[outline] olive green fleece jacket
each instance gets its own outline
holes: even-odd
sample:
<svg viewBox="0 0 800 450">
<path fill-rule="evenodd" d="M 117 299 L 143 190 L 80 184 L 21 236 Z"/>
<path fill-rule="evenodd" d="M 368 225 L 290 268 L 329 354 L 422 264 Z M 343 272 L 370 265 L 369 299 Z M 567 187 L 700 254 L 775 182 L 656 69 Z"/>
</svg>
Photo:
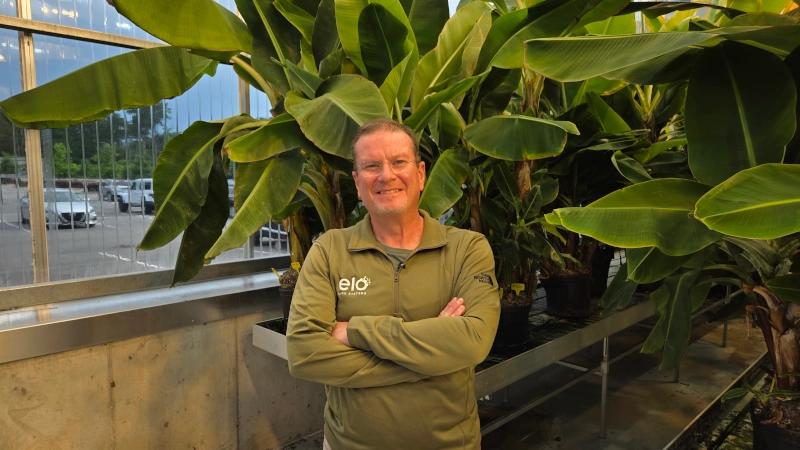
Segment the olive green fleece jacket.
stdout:
<svg viewBox="0 0 800 450">
<path fill-rule="evenodd" d="M 289 369 L 294 376 L 326 385 L 325 436 L 333 450 L 384 449 L 479 449 L 481 437 L 474 388 L 474 367 L 487 357 L 496 332 L 500 308 L 492 254 L 489 244 L 481 234 L 442 225 L 421 211 L 425 223 L 421 242 L 400 267 L 395 267 L 373 234 L 368 216 L 353 228 L 328 231 L 314 243 L 302 268 L 292 302 L 287 333 Z M 436 317 L 453 297 L 464 297 L 466 310 L 461 317 Z M 344 345 L 331 336 L 335 321 L 349 321 L 347 333 L 351 348 Z"/>
</svg>

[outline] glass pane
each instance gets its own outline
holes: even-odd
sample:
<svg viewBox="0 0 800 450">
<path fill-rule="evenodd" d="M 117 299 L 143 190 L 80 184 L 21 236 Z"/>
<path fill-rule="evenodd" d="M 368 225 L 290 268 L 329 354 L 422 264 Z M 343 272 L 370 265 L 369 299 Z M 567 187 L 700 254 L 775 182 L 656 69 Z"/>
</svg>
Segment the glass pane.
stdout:
<svg viewBox="0 0 800 450">
<path fill-rule="evenodd" d="M 96 122 L 42 132 L 42 147 L 48 222 L 48 247 L 51 281 L 172 268 L 180 246 L 180 236 L 166 246 L 150 252 L 137 252 L 136 247 L 154 218 L 150 183 L 157 158 L 170 138 L 183 131 L 195 120 L 217 120 L 238 114 L 238 80 L 230 65 L 220 65 L 214 78 L 204 77 L 184 95 L 160 102 L 154 106 L 118 112 Z M 66 39 L 35 35 L 34 42 L 37 82 L 43 84 L 93 62 L 130 51 L 105 45 L 85 43 Z M 286 251 L 285 234 L 264 232 L 261 246 L 256 248 L 256 256 L 266 256 Z M 244 259 L 244 251 L 240 248 L 229 251 L 217 258 L 215 263 Z M 75 192 L 81 200 L 57 201 L 60 190 Z"/>
<path fill-rule="evenodd" d="M 33 20 L 63 25 L 152 41 L 161 42 L 160 40 L 150 35 L 118 13 L 114 7 L 108 4 L 107 0 L 31 0 L 32 16 Z M 16 8 L 14 0 L 0 0 L 0 14 L 16 16 Z M 234 0 L 217 0 L 220 4 L 232 11 L 236 11 Z"/>
<path fill-rule="evenodd" d="M 0 113 L 0 288 L 31 283 L 33 282 L 31 237 L 28 225 L 21 224 L 20 204 L 27 191 L 26 164 L 23 130 L 15 127 Z M 20 68 L 18 38 L 18 33 L 10 30 L 0 30 L 0 101 L 21 92 Z M 12 2 L 2 2 L 0 11 L 15 8 Z"/>
</svg>

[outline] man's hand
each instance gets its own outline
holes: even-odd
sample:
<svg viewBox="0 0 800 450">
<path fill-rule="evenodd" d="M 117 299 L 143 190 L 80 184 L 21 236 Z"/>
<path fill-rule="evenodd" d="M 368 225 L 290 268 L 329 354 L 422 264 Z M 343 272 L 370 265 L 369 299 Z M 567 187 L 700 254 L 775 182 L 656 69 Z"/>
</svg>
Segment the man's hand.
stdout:
<svg viewBox="0 0 800 450">
<path fill-rule="evenodd" d="M 438 317 L 459 317 L 465 312 L 464 299 L 462 298 L 453 298 L 440 313 Z M 347 334 L 347 330 L 348 322 L 340 322 L 336 321 L 331 335 L 341 343 L 351 348 Z"/>
<path fill-rule="evenodd" d="M 347 330 L 348 322 L 340 322 L 336 321 L 332 333 L 333 337 L 346 346 L 351 347 L 348 338 L 347 334 Z"/>
<path fill-rule="evenodd" d="M 463 298 L 453 298 L 440 313 L 438 317 L 458 317 L 462 315 L 465 311 L 464 300 Z"/>
</svg>

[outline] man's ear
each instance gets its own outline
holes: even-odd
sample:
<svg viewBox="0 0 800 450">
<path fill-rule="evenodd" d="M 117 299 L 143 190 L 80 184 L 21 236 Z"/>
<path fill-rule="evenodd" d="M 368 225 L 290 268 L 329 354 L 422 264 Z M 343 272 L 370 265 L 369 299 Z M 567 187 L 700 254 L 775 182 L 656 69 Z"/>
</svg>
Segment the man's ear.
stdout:
<svg viewBox="0 0 800 450">
<path fill-rule="evenodd" d="M 421 193 L 423 189 L 425 184 L 426 171 L 425 170 L 425 163 L 426 162 L 422 161 L 418 164 L 418 174 L 420 178 L 420 191 Z"/>
<path fill-rule="evenodd" d="M 356 171 L 354 169 L 351 173 L 357 190 L 357 195 L 360 200 L 361 198 L 358 182 L 358 176 Z"/>
</svg>

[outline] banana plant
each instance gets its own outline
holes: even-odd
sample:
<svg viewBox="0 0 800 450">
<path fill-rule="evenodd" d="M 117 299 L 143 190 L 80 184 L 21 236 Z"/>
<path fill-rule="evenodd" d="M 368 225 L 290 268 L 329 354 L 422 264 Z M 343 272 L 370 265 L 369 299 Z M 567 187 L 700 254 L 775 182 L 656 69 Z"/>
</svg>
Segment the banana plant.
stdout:
<svg viewBox="0 0 800 450">
<path fill-rule="evenodd" d="M 458 100 L 478 79 L 467 69 L 459 79 L 442 79 L 414 105 L 413 112 L 408 115 L 412 81 L 422 53 L 435 53 L 432 47 L 446 23 L 447 0 L 423 0 L 402 3 L 398 0 L 293 2 L 289 0 L 236 0 L 238 16 L 211 0 L 180 0 L 172 2 L 115 0 L 112 6 L 138 26 L 170 45 L 113 57 L 78 70 L 62 78 L 2 102 L 3 113 L 18 126 L 37 129 L 67 126 L 99 119 L 116 110 L 150 105 L 186 92 L 204 75 L 213 76 L 219 63 L 230 64 L 242 80 L 269 96 L 273 117 L 257 120 L 245 114 L 211 122 L 195 122 L 165 146 L 154 173 L 155 218 L 137 249 L 153 250 L 184 234 L 172 283 L 192 279 L 205 264 L 226 250 L 237 247 L 269 220 L 286 220 L 292 235 L 292 260 L 301 262 L 316 232 L 347 226 L 347 214 L 357 203 L 350 176 L 351 168 L 349 144 L 356 129 L 368 120 L 392 117 L 410 122 L 423 140 L 428 140 L 428 123 L 440 106 Z M 425 208 L 446 209 L 465 178 L 445 167 L 432 171 L 433 178 L 448 181 L 441 196 L 435 185 L 426 190 Z M 227 189 L 225 178 L 230 161 L 237 162 L 234 191 L 236 216 L 226 225 L 228 212 L 220 200 Z M 454 139 L 437 132 L 439 144 L 450 143 L 433 157 L 455 146 Z"/>
<path fill-rule="evenodd" d="M 676 136 L 673 143 L 653 142 L 649 148 L 621 155 L 616 164 L 631 184 L 588 204 L 556 209 L 545 218 L 554 225 L 627 250 L 628 262 L 612 282 L 603 303 L 610 310 L 627 304 L 637 284 L 665 280 L 651 296 L 660 319 L 645 345 L 644 351 L 664 350 L 662 368 L 676 367 L 689 341 L 691 313 L 700 305 L 712 283 L 732 285 L 742 291 L 729 308 L 745 309 L 763 332 L 780 390 L 800 391 L 797 375 L 800 353 L 795 327 L 800 280 L 791 268 L 797 258 L 797 235 L 800 229 L 800 167 L 794 164 L 794 143 L 796 120 L 800 24 L 792 11 L 785 14 L 749 10 L 743 1 L 722 8 L 713 5 L 711 13 L 701 17 L 692 13 L 697 3 L 664 7 L 637 2 L 619 13 L 640 10 L 647 16 L 648 32 L 606 36 L 576 36 L 529 40 L 525 44 L 526 68 L 563 83 L 597 79 L 630 83 L 640 99 L 667 86 L 686 86 L 682 108 L 668 111 L 675 118 L 664 131 L 684 130 L 685 136 Z M 655 177 L 653 171 L 631 171 L 633 164 L 651 161 L 650 154 L 662 154 L 663 146 L 680 144 L 678 154 L 686 154 L 686 163 L 670 166 Z M 664 21 L 660 16 L 677 8 L 686 9 Z M 787 12 L 788 3 L 776 12 Z"/>
</svg>

